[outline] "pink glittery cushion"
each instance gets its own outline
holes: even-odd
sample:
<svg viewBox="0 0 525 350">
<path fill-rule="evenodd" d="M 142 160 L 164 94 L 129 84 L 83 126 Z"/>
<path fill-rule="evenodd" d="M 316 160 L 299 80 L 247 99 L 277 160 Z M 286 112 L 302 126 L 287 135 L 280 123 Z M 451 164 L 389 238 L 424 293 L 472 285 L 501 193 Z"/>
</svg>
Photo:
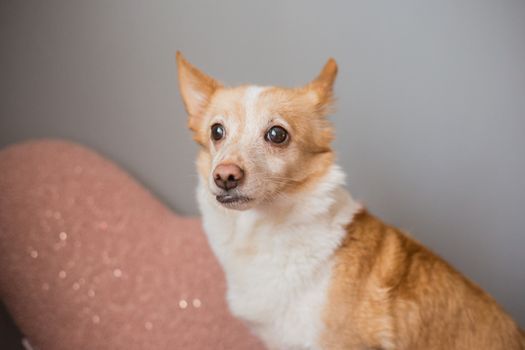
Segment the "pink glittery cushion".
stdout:
<svg viewBox="0 0 525 350">
<path fill-rule="evenodd" d="M 72 143 L 60 141 L 34 141 L 10 147 L 0 152 L 0 295 L 16 322 L 34 346 L 41 350 L 84 349 L 263 349 L 259 343 L 240 322 L 231 317 L 224 300 L 225 286 L 222 273 L 207 244 L 198 220 L 182 218 L 171 212 L 127 174 L 95 153 Z"/>
</svg>

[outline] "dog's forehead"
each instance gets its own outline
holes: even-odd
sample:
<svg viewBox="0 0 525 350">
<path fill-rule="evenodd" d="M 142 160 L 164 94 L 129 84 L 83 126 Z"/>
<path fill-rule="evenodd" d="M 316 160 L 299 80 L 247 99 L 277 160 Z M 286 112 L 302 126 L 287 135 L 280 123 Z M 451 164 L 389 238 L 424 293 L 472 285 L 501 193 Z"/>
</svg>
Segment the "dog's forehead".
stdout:
<svg viewBox="0 0 525 350">
<path fill-rule="evenodd" d="M 248 86 L 245 91 L 243 98 L 244 109 L 245 111 L 245 118 L 249 120 L 253 118 L 257 118 L 263 111 L 260 109 L 264 108 L 264 105 L 261 106 L 260 99 L 261 94 L 269 88 L 257 86 Z"/>
<path fill-rule="evenodd" d="M 209 113 L 213 115 L 217 114 L 221 114 L 225 116 L 239 116 L 244 114 L 244 107 L 242 103 L 246 88 L 224 88 L 217 91 L 214 95 L 210 103 L 209 109 Z"/>
<path fill-rule="evenodd" d="M 238 87 L 222 89 L 215 94 L 210 106 L 210 112 L 215 115 L 220 114 L 227 118 L 239 118 L 245 120 L 252 120 L 271 117 L 278 114 L 283 107 L 287 107 L 287 102 L 292 98 L 289 89 L 251 85 L 246 85 Z"/>
</svg>

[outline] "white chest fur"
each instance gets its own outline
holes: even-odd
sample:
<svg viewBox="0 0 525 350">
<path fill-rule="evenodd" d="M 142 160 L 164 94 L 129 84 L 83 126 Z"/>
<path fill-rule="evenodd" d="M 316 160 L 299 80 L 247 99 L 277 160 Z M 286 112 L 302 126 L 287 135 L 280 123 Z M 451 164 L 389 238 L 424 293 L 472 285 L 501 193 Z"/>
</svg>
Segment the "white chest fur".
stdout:
<svg viewBox="0 0 525 350">
<path fill-rule="evenodd" d="M 270 349 L 318 349 L 318 339 L 323 327 L 322 313 L 330 278 L 332 254 L 339 245 L 345 234 L 345 227 L 359 207 L 342 187 L 344 176 L 338 167 L 334 166 L 315 188 L 307 193 L 298 194 L 282 203 L 244 211 L 232 211 L 218 206 L 203 184 L 199 184 L 198 197 L 203 216 L 203 224 L 211 245 L 225 272 L 228 286 L 227 298 L 232 313 L 246 322 L 265 342 Z"/>
</svg>

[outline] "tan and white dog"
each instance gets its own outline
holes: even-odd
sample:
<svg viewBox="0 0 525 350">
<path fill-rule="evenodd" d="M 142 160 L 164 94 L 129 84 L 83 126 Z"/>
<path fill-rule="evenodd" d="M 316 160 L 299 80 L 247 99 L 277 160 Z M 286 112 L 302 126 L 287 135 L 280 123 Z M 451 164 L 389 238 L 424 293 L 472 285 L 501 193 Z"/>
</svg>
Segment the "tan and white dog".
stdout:
<svg viewBox="0 0 525 350">
<path fill-rule="evenodd" d="M 430 251 L 398 230 L 385 224 L 367 212 L 344 188 L 344 173 L 336 164 L 332 148 L 333 130 L 326 118 L 331 109 L 337 65 L 331 58 L 316 79 L 304 87 L 290 88 L 249 86 L 227 87 L 195 68 L 177 53 L 180 89 L 189 117 L 189 126 L 200 149 L 197 162 L 199 176 L 198 199 L 203 217 L 203 224 L 211 245 L 225 272 L 228 287 L 227 298 L 232 313 L 246 322 L 270 349 L 506 349 L 525 349 L 524 337 L 517 325 L 492 298 Z"/>
</svg>

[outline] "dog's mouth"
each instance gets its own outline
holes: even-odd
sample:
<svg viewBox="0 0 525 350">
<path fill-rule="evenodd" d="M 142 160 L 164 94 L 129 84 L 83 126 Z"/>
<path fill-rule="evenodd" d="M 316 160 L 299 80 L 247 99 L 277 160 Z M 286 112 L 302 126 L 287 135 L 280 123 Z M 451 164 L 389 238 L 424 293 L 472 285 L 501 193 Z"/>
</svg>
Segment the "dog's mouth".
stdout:
<svg viewBox="0 0 525 350">
<path fill-rule="evenodd" d="M 216 200 L 222 204 L 231 205 L 240 204 L 248 202 L 252 200 L 251 198 L 245 196 L 233 194 L 221 194 L 216 196 Z"/>
</svg>

